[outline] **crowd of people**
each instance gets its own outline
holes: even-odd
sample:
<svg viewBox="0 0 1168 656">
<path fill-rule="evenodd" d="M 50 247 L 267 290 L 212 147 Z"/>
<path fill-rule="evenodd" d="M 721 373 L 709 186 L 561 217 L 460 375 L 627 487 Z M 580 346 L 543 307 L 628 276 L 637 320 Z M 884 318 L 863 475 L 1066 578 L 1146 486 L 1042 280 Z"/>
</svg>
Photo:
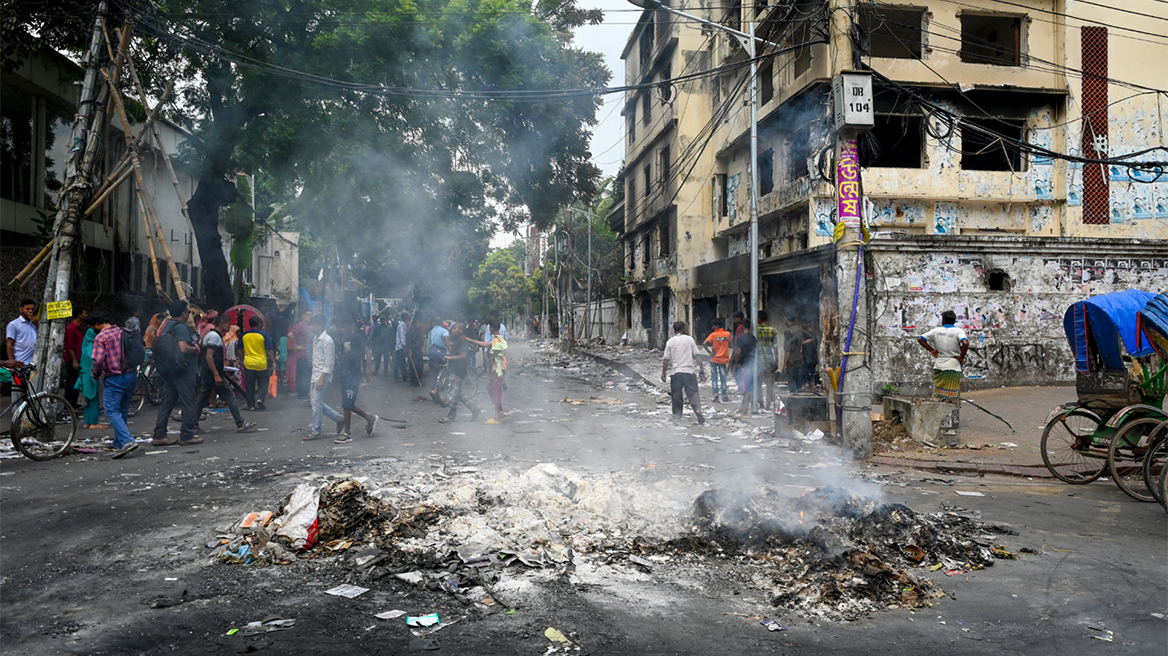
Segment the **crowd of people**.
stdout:
<svg viewBox="0 0 1168 656">
<path fill-rule="evenodd" d="M 710 380 L 714 403 L 731 403 L 729 378 L 734 377 L 741 402 L 737 412 L 742 415 L 749 412 L 757 381 L 760 409 L 767 410 L 774 408 L 777 380 L 785 379 L 789 392 L 793 394 L 803 391 L 816 392 L 818 380 L 818 360 L 817 345 L 808 320 L 791 314 L 785 315 L 786 328 L 783 338 L 782 361 L 779 357 L 778 331 L 770 325 L 768 312 L 761 310 L 757 312 L 758 326 L 753 328 L 743 312 L 734 312 L 732 331 L 727 329 L 724 318 L 715 318 L 712 323 L 713 329 L 702 344 L 710 365 Z M 689 402 L 700 425 L 706 422 L 700 406 L 699 383 L 706 380 L 701 351 L 693 338 L 686 334 L 686 323 L 679 321 L 673 324 L 674 335 L 666 342 L 662 363 L 662 382 L 669 378 L 674 420 L 681 419 L 685 401 Z M 755 380 L 756 362 L 759 379 Z"/>
<path fill-rule="evenodd" d="M 139 446 L 127 428 L 130 401 L 139 387 L 139 366 L 147 357 L 158 374 L 159 403 L 151 440 L 154 446 L 201 444 L 200 418 L 208 407 L 225 406 L 239 432 L 252 431 L 258 423 L 246 420 L 241 411 L 262 412 L 282 383 L 286 392 L 311 405 L 311 419 L 305 440 L 321 439 L 323 418 L 336 422 L 337 443 L 351 441 L 353 414 L 365 421 L 365 433 L 372 435 L 380 418 L 357 405 L 361 384 L 371 382 L 373 376 L 391 376 L 403 385 L 426 387 L 431 398 L 437 399 L 439 373 L 447 367 L 452 377 L 449 411 L 443 422 L 454 421 L 460 406 L 466 406 L 474 420 L 481 411 L 463 392 L 467 376 L 481 353 L 494 414 L 486 423 L 497 424 L 503 421 L 502 395 L 505 385 L 507 331 L 494 312 L 484 321 L 444 321 L 431 312 L 384 314 L 371 320 L 334 318 L 331 328 L 325 316 L 307 310 L 276 339 L 261 315 L 237 310 L 230 313 L 197 312 L 181 299 L 150 318 L 145 327 L 135 311 L 119 326 L 105 316 L 77 307 L 65 331 L 61 384 L 68 402 L 81 411 L 84 429 L 113 430 L 114 458 L 123 458 Z M 4 366 L 17 367 L 34 360 L 39 322 L 37 302 L 25 299 L 19 305 L 19 316 L 7 325 Z M 334 379 L 341 385 L 341 413 L 326 404 L 326 394 Z M 176 407 L 181 422 L 178 432 L 168 430 Z"/>
</svg>

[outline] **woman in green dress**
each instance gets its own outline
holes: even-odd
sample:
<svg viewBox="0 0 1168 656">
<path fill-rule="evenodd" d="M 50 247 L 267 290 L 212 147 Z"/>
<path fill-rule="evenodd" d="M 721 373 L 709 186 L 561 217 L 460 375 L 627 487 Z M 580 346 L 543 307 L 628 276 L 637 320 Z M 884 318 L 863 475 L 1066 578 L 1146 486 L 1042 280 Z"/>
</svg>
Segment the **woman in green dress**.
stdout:
<svg viewBox="0 0 1168 656">
<path fill-rule="evenodd" d="M 109 425 L 99 423 L 100 405 L 97 400 L 98 392 L 98 382 L 92 375 L 92 353 L 96 333 L 91 323 L 84 337 L 82 348 L 81 365 L 81 371 L 75 386 L 85 400 L 83 415 L 84 429 L 108 429 Z"/>
</svg>

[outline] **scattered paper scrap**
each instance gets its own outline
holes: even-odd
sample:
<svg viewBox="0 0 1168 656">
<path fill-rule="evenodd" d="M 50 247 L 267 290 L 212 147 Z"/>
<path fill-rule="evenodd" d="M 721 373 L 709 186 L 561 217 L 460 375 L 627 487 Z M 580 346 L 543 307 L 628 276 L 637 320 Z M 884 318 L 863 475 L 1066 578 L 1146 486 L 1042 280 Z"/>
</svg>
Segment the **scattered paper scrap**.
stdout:
<svg viewBox="0 0 1168 656">
<path fill-rule="evenodd" d="M 407 626 L 425 627 L 429 627 L 439 623 L 440 621 L 438 613 L 432 613 L 432 614 L 420 616 L 407 616 Z"/>
<path fill-rule="evenodd" d="M 554 628 L 550 627 L 543 634 L 551 641 L 561 643 L 565 645 L 571 645 L 572 643 L 562 632 Z"/>
<path fill-rule="evenodd" d="M 376 613 L 375 616 L 380 619 L 394 619 L 401 616 L 406 615 L 406 611 L 398 610 L 394 609 L 396 610 L 392 610 L 380 613 Z"/>
<path fill-rule="evenodd" d="M 369 589 L 349 584 L 344 584 L 325 591 L 327 594 L 349 598 L 354 598 L 364 593 L 369 591 Z"/>
<path fill-rule="evenodd" d="M 973 491 L 967 491 L 955 490 L 956 494 L 963 496 L 984 497 L 985 495 L 984 493 Z"/>
</svg>

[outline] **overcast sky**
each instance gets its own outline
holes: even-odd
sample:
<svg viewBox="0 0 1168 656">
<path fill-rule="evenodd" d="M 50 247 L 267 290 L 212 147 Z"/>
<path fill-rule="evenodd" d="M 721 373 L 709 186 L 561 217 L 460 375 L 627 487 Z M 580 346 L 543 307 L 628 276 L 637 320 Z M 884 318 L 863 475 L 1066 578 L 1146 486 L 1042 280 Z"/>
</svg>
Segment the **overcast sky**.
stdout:
<svg viewBox="0 0 1168 656">
<path fill-rule="evenodd" d="M 598 8 L 605 11 L 605 22 L 597 26 L 584 26 L 577 30 L 576 45 L 590 51 L 602 53 L 612 76 L 609 86 L 624 85 L 624 70 L 620 55 L 633 26 L 639 16 L 639 9 L 626 0 L 581 0 L 580 7 L 586 9 Z M 623 94 L 604 95 L 604 104 L 598 115 L 600 121 L 596 128 L 591 141 L 591 150 L 595 164 L 599 166 L 605 176 L 615 175 L 619 168 L 623 154 L 623 129 L 619 106 L 623 99 Z"/>
</svg>

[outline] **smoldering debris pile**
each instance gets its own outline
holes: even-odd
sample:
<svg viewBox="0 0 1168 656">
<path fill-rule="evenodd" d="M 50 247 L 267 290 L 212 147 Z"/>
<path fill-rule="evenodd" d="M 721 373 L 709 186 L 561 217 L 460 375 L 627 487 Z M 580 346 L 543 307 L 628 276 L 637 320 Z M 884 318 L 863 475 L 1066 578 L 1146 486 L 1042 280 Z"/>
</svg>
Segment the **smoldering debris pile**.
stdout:
<svg viewBox="0 0 1168 656">
<path fill-rule="evenodd" d="M 879 609 L 900 606 L 918 609 L 944 594 L 930 581 L 909 570 L 942 570 L 953 575 L 991 566 L 996 558 L 1013 557 L 1008 551 L 994 545 L 995 534 L 1016 534 L 1012 529 L 987 526 L 953 512 L 920 514 L 901 504 L 879 503 L 835 487 L 824 487 L 793 498 L 770 494 L 750 496 L 715 489 L 701 494 L 694 505 L 690 534 L 674 543 L 691 549 L 702 544 L 742 551 L 764 566 L 765 575 L 755 577 L 758 584 L 771 592 L 773 605 L 833 619 L 854 619 Z"/>
</svg>

